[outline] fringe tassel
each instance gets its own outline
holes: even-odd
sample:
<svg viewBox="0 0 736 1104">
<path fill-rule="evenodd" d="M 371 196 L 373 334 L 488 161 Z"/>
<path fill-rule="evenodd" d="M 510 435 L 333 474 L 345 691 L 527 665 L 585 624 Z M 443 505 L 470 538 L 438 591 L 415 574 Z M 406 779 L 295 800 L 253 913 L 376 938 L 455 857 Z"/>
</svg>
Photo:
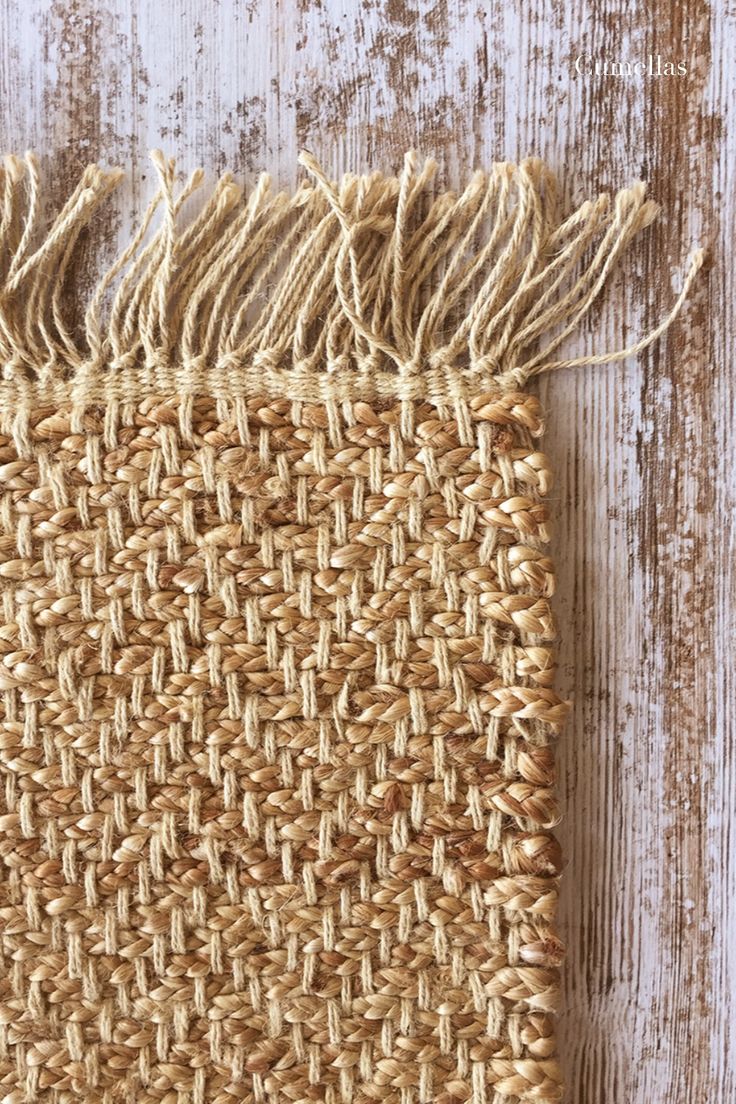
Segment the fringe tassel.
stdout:
<svg viewBox="0 0 736 1104">
<path fill-rule="evenodd" d="M 182 207 L 204 181 L 198 169 L 176 195 L 175 163 L 156 150 L 151 155 L 160 186 L 129 245 L 106 272 L 91 295 L 81 330 L 76 333 L 64 314 L 67 274 L 80 234 L 124 174 L 90 165 L 48 229 L 39 234 L 41 183 L 36 158 L 7 156 L 2 169 L 0 235 L 0 353 L 5 381 L 110 380 L 137 366 L 154 371 L 166 366 L 190 378 L 216 370 L 229 375 L 278 372 L 326 381 L 336 370 L 364 383 L 374 378 L 430 379 L 441 392 L 453 371 L 512 390 L 541 372 L 582 364 L 601 364 L 636 354 L 660 336 L 677 316 L 705 256 L 697 250 L 673 308 L 652 332 L 624 350 L 567 359 L 552 356 L 587 315 L 621 254 L 659 212 L 640 181 L 613 196 L 602 194 L 560 221 L 554 177 L 538 159 L 494 164 L 489 172 L 476 171 L 463 191 L 432 192 L 437 163 L 407 151 L 400 176 L 347 174 L 332 182 L 312 154 L 303 150 L 298 159 L 310 175 L 292 194 L 272 192 L 269 176 L 263 173 L 246 199 L 228 173 L 220 179 L 196 219 L 182 227 Z M 158 230 L 148 234 L 158 208 L 162 209 Z"/>
</svg>

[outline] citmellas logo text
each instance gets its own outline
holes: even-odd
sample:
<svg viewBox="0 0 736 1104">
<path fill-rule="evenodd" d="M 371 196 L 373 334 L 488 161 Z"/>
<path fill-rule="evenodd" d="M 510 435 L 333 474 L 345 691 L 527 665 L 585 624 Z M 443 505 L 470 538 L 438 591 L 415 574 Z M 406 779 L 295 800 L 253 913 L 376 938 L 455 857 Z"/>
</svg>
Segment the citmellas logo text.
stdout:
<svg viewBox="0 0 736 1104">
<path fill-rule="evenodd" d="M 595 59 L 591 54 L 581 53 L 575 58 L 574 65 L 576 72 L 582 76 L 614 77 L 619 78 L 683 76 L 687 74 L 687 64 L 683 61 L 676 62 L 665 59 L 659 54 L 649 54 L 646 59 L 637 61 L 623 60 Z"/>
</svg>

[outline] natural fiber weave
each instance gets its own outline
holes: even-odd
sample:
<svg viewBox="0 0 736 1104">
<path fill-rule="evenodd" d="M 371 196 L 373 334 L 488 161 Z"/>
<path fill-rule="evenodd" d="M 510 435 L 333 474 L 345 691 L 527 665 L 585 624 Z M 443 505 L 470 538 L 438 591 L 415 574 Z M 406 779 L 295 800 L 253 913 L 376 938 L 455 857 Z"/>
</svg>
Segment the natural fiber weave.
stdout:
<svg viewBox="0 0 736 1104">
<path fill-rule="evenodd" d="M 431 166 L 417 175 L 410 155 L 402 177 L 347 177 L 333 185 L 306 155 L 315 182 L 289 197 L 269 197 L 262 177 L 241 213 L 228 177 L 188 230 L 180 231 L 172 165 L 158 157 L 164 225 L 147 245 L 142 235 L 100 286 L 80 332 L 64 319 L 61 290 L 74 239 L 113 179 L 94 168 L 38 245 L 36 164 L 6 163 L 0 391 L 1 750 L 0 853 L 0 1095 L 5 1102 L 447 1104 L 558 1100 L 561 1092 L 553 1025 L 562 949 L 554 924 L 560 855 L 554 836 L 554 741 L 567 708 L 554 689 L 553 569 L 547 546 L 548 462 L 538 447 L 543 424 L 539 401 L 522 387 L 528 375 L 559 363 L 527 350 L 552 325 L 562 337 L 591 305 L 616 254 L 654 214 L 641 185 L 555 221 L 552 180 L 536 161 L 477 174 L 463 194 L 427 195 Z"/>
</svg>

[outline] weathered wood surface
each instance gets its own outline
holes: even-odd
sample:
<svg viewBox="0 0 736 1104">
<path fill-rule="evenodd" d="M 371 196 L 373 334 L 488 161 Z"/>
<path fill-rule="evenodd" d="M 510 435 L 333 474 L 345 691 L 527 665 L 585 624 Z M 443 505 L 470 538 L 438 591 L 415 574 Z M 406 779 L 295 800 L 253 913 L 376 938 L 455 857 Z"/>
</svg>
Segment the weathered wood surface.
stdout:
<svg viewBox="0 0 736 1104">
<path fill-rule="evenodd" d="M 298 148 L 310 148 L 330 170 L 397 167 L 407 147 L 438 157 L 451 184 L 473 166 L 535 153 L 559 170 L 567 197 L 578 200 L 643 176 L 664 213 L 634 248 L 596 317 L 565 347 L 571 354 L 616 347 L 655 325 L 671 303 L 692 243 L 706 243 L 713 254 L 685 313 L 664 341 L 625 365 L 563 371 L 540 385 L 550 415 L 546 448 L 559 475 L 554 496 L 563 686 L 576 703 L 559 752 L 566 818 L 559 831 L 568 856 L 561 919 L 568 949 L 561 1045 L 573 1104 L 727 1101 L 736 1099 L 734 1031 L 736 977 L 733 722 L 734 704 L 734 571 L 733 282 L 730 248 L 734 235 L 736 33 L 734 4 L 659 0 L 638 10 L 620 0 L 494 4 L 310 0 L 136 0 L 7 0 L 0 9 L 1 147 L 39 150 L 61 198 L 85 161 L 98 158 L 129 169 L 119 233 L 153 187 L 145 151 L 160 145 L 186 168 L 233 169 L 242 180 L 267 167 L 280 184 L 294 183 Z M 600 60 L 683 60 L 688 76 L 615 78 L 576 75 L 572 60 L 583 51 Z"/>
</svg>

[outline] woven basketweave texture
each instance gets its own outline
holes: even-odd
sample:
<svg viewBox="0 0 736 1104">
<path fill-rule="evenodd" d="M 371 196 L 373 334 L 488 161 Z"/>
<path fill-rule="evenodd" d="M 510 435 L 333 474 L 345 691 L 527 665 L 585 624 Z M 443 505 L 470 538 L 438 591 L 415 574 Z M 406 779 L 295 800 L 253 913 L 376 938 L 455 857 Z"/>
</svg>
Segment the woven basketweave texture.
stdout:
<svg viewBox="0 0 736 1104">
<path fill-rule="evenodd" d="M 513 392 L 445 406 L 425 402 L 318 404 L 252 399 L 236 403 L 161 398 L 80 411 L 38 409 L 17 435 L 0 437 L 2 642 L 2 1006 L 7 1026 L 0 1084 L 25 1086 L 29 1099 L 199 1100 L 443 1102 L 554 1098 L 559 1080 L 549 1013 L 555 1002 L 560 947 L 552 923 L 560 858 L 549 828 L 554 819 L 552 735 L 566 708 L 550 687 L 553 571 L 546 549 L 544 496 L 550 471 L 535 442 L 542 428 L 536 399 Z"/>
</svg>

